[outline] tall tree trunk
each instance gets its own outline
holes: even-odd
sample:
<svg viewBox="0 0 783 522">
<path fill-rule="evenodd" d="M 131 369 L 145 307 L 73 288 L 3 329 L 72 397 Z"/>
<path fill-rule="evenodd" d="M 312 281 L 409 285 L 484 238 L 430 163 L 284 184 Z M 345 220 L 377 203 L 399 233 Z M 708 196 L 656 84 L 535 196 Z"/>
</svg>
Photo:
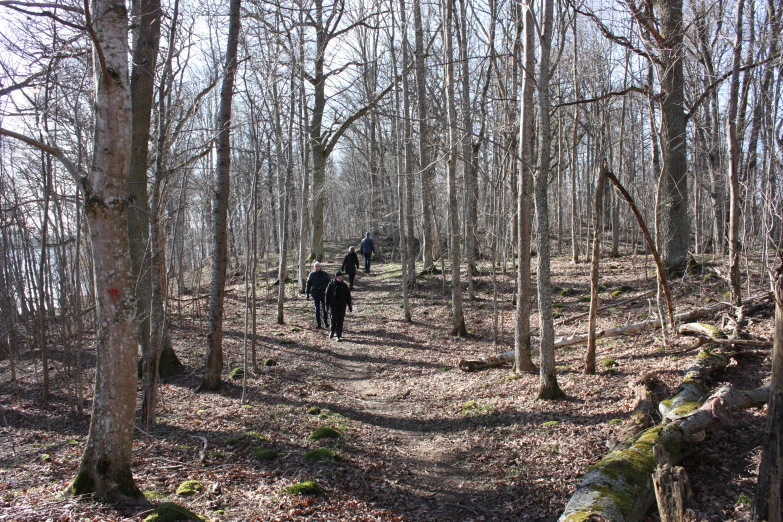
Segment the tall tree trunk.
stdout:
<svg viewBox="0 0 783 522">
<path fill-rule="evenodd" d="M 605 178 L 605 165 L 602 165 L 599 174 L 596 188 L 594 222 L 594 234 L 591 269 L 591 296 L 589 312 L 587 349 L 584 373 L 590 375 L 595 374 L 596 344 L 596 333 L 595 329 L 599 302 L 599 295 L 598 287 L 599 283 L 600 251 L 600 247 L 602 232 L 602 213 L 600 210 L 603 204 L 603 198 Z"/>
<path fill-rule="evenodd" d="M 230 0 L 229 28 L 218 119 L 216 182 L 212 205 L 213 251 L 212 279 L 210 292 L 209 321 L 205 370 L 199 391 L 215 391 L 220 387 L 223 364 L 222 337 L 223 315 L 227 260 L 227 216 L 230 187 L 231 148 L 230 132 L 234 81 L 237 65 L 237 54 L 240 26 L 240 14 L 241 0 Z"/>
<path fill-rule="evenodd" d="M 538 159 L 535 177 L 535 204 L 538 228 L 537 233 L 537 286 L 539 310 L 540 340 L 540 386 L 537 398 L 547 400 L 560 399 L 566 396 L 557 384 L 554 347 L 554 328 L 552 312 L 552 305 L 550 228 L 548 210 L 548 183 L 551 141 L 549 88 L 550 74 L 550 60 L 553 26 L 553 0 L 542 0 L 542 14 L 543 24 L 540 41 L 539 66 L 537 79 L 539 114 L 538 139 Z"/>
<path fill-rule="evenodd" d="M 433 206 L 434 178 L 434 170 L 432 148 L 430 141 L 430 128 L 428 120 L 428 102 L 426 87 L 426 56 L 424 48 L 424 42 L 421 11 L 421 0 L 413 0 L 414 27 L 415 41 L 415 74 L 417 101 L 417 114 L 419 122 L 419 149 L 421 196 L 422 225 L 423 231 L 422 246 L 424 269 L 428 269 L 434 266 L 434 254 L 438 252 L 438 248 L 435 243 Z"/>
<path fill-rule="evenodd" d="M 469 299 L 474 300 L 473 272 L 475 268 L 475 219 L 472 214 L 472 210 L 476 208 L 474 199 L 476 182 L 475 175 L 473 151 L 473 117 L 470 96 L 470 75 L 467 36 L 467 0 L 460 0 L 460 10 L 458 38 L 461 70 L 461 95 L 462 127 L 463 137 L 461 141 L 463 172 L 465 195 L 464 201 L 465 231 L 465 256 L 467 272 L 468 292 Z"/>
<path fill-rule="evenodd" d="M 530 299 L 531 287 L 530 280 L 531 214 L 532 170 L 533 166 L 532 149 L 533 105 L 534 84 L 533 71 L 535 60 L 534 48 L 535 34 L 532 0 L 529 0 L 523 7 L 523 21 L 524 65 L 522 73 L 522 97 L 520 114 L 519 135 L 520 166 L 519 175 L 517 244 L 518 248 L 518 264 L 517 281 L 518 295 L 516 309 L 515 348 L 515 360 L 514 367 L 517 372 L 526 372 L 532 370 L 532 363 L 530 333 Z"/>
<path fill-rule="evenodd" d="M 283 140 L 283 130 L 280 122 L 279 103 L 276 85 L 273 85 L 275 112 L 275 120 L 278 148 L 278 156 L 286 159 L 285 172 L 278 185 L 279 196 L 281 200 L 280 206 L 281 212 L 279 242 L 278 283 L 277 318 L 277 324 L 285 324 L 284 315 L 286 264 L 289 237 L 288 226 L 290 180 L 293 174 L 293 123 L 296 106 L 295 102 L 296 92 L 293 73 L 290 80 L 291 96 L 289 111 L 289 117 L 286 141 L 287 145 L 285 153 L 282 148 Z"/>
<path fill-rule="evenodd" d="M 312 82 L 314 90 L 313 109 L 309 132 L 310 136 L 310 148 L 312 156 L 312 178 L 313 202 L 311 220 L 312 218 L 312 232 L 310 260 L 323 261 L 324 205 L 324 194 L 325 172 L 327 156 L 325 150 L 326 145 L 322 127 L 323 116 L 326 103 L 325 85 L 326 81 L 325 68 L 325 52 L 329 37 L 323 24 L 323 0 L 315 0 L 316 53 L 312 75 Z"/>
<path fill-rule="evenodd" d="M 783 265 L 778 268 L 777 279 L 772 283 L 776 301 L 775 312 L 773 359 L 766 428 L 764 438 L 753 512 L 753 521 L 781 522 L 783 515 Z"/>
<path fill-rule="evenodd" d="M 141 349 L 143 370 L 147 367 L 145 363 L 149 356 L 150 328 L 151 285 L 149 259 L 146 255 L 150 231 L 149 206 L 147 188 L 147 176 L 150 132 L 157 60 L 159 46 L 161 6 L 160 0 L 141 0 L 137 35 L 133 52 L 133 60 L 131 76 L 132 136 L 130 168 L 127 184 L 130 204 L 127 209 L 128 231 L 131 260 L 131 276 L 136 283 L 135 291 L 136 299 L 136 320 L 138 328 L 138 338 Z M 142 405 L 148 404 L 148 400 L 143 398 Z M 142 418 L 147 418 L 143 411 Z"/>
<path fill-rule="evenodd" d="M 735 29 L 736 33 L 733 54 L 733 60 L 727 120 L 727 130 L 729 161 L 729 185 L 730 201 L 729 224 L 729 268 L 732 303 L 736 306 L 741 306 L 741 294 L 739 246 L 739 221 L 740 217 L 739 192 L 739 157 L 740 153 L 737 132 L 737 118 L 742 44 L 744 0 L 738 0 L 736 7 Z"/>
<path fill-rule="evenodd" d="M 572 251 L 572 262 L 576 265 L 579 261 L 579 244 L 577 232 L 577 221 L 578 217 L 577 210 L 576 183 L 576 177 L 578 157 L 578 138 L 579 104 L 575 104 L 573 110 L 573 122 L 571 146 L 571 163 L 570 168 L 571 194 L 571 229 Z M 572 28 L 573 36 L 573 50 L 572 77 L 575 101 L 580 97 L 579 90 L 577 48 L 577 17 L 574 17 Z"/>
<path fill-rule="evenodd" d="M 164 306 L 165 286 L 165 234 L 161 232 L 162 190 L 167 162 L 167 132 L 170 104 L 170 93 L 172 78 L 171 64 L 175 52 L 174 45 L 179 13 L 179 0 L 174 2 L 174 11 L 168 40 L 169 48 L 163 70 L 158 100 L 158 130 L 155 174 L 149 208 L 149 214 L 144 216 L 149 228 L 147 236 L 150 244 L 150 261 L 141 267 L 147 286 L 147 297 L 149 301 L 146 305 L 147 321 L 146 331 L 148 336 L 142 346 L 142 423 L 147 430 L 155 423 L 156 398 L 162 345 L 168 344 L 163 342 L 166 334 Z M 139 45 L 141 44 L 144 31 L 140 31 Z M 145 157 L 145 191 L 146 195 L 146 155 Z M 159 2 L 156 10 L 158 18 L 160 7 Z"/>
<path fill-rule="evenodd" d="M 127 204 L 127 177 L 130 167 L 131 145 L 131 104 L 128 71 L 128 18 L 125 2 L 116 0 L 94 0 L 87 25 L 92 27 L 97 47 L 93 48 L 95 99 L 95 114 L 92 164 L 88 176 L 82 180 L 85 202 L 85 214 L 90 230 L 94 265 L 97 319 L 96 345 L 97 351 L 95 388 L 89 433 L 77 473 L 69 489 L 72 495 L 93 494 L 97 497 L 124 500 L 141 498 L 141 493 L 134 483 L 131 472 L 132 446 L 136 403 L 138 334 L 135 322 L 135 297 L 131 273 L 126 210 Z"/>
<path fill-rule="evenodd" d="M 454 55 L 452 35 L 452 22 L 454 14 L 454 0 L 444 0 L 443 21 L 444 54 L 445 70 L 445 87 L 447 107 L 448 142 L 447 179 L 448 185 L 449 215 L 450 255 L 452 279 L 452 334 L 461 337 L 467 336 L 462 304 L 460 269 L 460 246 L 461 242 L 458 210 L 457 205 L 456 166 L 457 127 L 454 71 Z"/>
<path fill-rule="evenodd" d="M 661 46 L 659 71 L 662 93 L 661 108 L 662 112 L 661 141 L 663 160 L 661 187 L 661 197 L 658 203 L 660 226 L 661 255 L 667 269 L 680 269 L 684 267 L 688 250 L 690 233 L 688 210 L 686 128 L 686 120 L 684 108 L 683 49 L 683 0 L 665 0 L 655 4 L 659 10 L 660 32 L 666 43 Z"/>
</svg>

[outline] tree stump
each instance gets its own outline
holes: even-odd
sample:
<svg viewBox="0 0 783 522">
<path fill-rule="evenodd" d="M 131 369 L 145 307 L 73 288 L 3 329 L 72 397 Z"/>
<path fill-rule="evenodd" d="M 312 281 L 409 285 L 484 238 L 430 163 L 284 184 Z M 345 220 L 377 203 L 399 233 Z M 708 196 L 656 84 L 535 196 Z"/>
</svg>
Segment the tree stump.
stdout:
<svg viewBox="0 0 783 522">
<path fill-rule="evenodd" d="M 653 483 L 659 512 L 662 522 L 685 522 L 695 520 L 691 511 L 688 507 L 692 493 L 687 475 L 683 467 L 677 466 L 672 467 L 668 462 L 668 457 L 662 446 L 656 445 L 653 450 L 658 465 L 653 475 Z"/>
</svg>

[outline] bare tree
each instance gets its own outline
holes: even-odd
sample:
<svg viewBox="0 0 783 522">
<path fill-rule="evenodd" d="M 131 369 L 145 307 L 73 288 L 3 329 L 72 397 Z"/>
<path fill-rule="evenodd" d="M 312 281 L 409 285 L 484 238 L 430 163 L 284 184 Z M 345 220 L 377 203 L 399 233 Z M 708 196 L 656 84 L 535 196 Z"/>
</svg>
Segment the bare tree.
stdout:
<svg viewBox="0 0 783 522">
<path fill-rule="evenodd" d="M 551 143 L 549 87 L 551 73 L 550 60 L 553 26 L 553 0 L 542 0 L 542 28 L 540 36 L 540 46 L 539 65 L 537 78 L 539 118 L 538 135 L 538 159 L 535 174 L 535 203 L 537 222 L 537 285 L 539 312 L 540 338 L 540 386 L 537 398 L 547 400 L 560 399 L 566 396 L 557 383 L 554 348 L 554 327 L 552 313 L 552 293 L 550 260 L 551 254 L 549 214 L 548 209 L 548 183 Z"/>
<path fill-rule="evenodd" d="M 450 253 L 452 284 L 452 335 L 463 337 L 467 335 L 462 305 L 462 294 L 460 274 L 460 230 L 457 203 L 456 169 L 457 129 L 454 69 L 454 55 L 452 29 L 452 22 L 454 15 L 454 0 L 443 0 L 443 24 L 445 92 L 447 108 L 448 142 L 447 163 L 449 231 L 450 241 Z"/>
<path fill-rule="evenodd" d="M 231 0 L 230 5 L 229 24 L 223 81 L 220 96 L 220 107 L 218 118 L 216 181 L 212 210 L 213 244 L 213 260 L 209 310 L 209 328 L 207 344 L 205 371 L 198 391 L 214 391 L 220 387 L 223 365 L 222 334 L 225 285 L 228 256 L 227 217 L 230 186 L 231 154 L 231 127 L 233 88 L 237 65 L 237 54 L 239 37 L 241 0 Z"/>
<path fill-rule="evenodd" d="M 530 295 L 531 291 L 530 276 L 532 170 L 533 166 L 532 149 L 534 76 L 535 50 L 535 32 L 532 0 L 530 0 L 523 5 L 524 47 L 522 94 L 519 129 L 519 142 L 520 160 L 518 202 L 518 263 L 517 282 L 518 294 L 516 310 L 515 351 L 515 368 L 517 372 L 530 371 L 532 367 L 530 332 Z"/>
</svg>

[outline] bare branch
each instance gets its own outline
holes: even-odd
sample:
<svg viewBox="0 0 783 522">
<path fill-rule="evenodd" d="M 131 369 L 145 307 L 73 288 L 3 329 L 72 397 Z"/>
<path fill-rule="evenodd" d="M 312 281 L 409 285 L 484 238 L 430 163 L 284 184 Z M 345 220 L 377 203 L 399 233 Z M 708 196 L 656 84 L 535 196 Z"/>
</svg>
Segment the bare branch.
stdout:
<svg viewBox="0 0 783 522">
<path fill-rule="evenodd" d="M 33 7 L 41 9 L 52 9 L 75 13 L 84 15 L 84 11 L 78 7 L 64 5 L 55 3 L 35 2 L 27 2 L 12 0 L 0 0 L 0 6 L 11 7 Z"/>
<path fill-rule="evenodd" d="M 60 149 L 29 137 L 0 127 L 0 135 L 7 136 L 16 139 L 34 147 L 58 159 L 69 173 L 79 189 L 82 190 L 82 183 L 76 166 Z"/>
</svg>

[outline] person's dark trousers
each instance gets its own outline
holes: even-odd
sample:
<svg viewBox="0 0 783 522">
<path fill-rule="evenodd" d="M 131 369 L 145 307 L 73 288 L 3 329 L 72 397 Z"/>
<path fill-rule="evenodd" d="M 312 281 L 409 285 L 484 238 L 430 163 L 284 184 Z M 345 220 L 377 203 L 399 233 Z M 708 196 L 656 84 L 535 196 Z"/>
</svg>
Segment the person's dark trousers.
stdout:
<svg viewBox="0 0 783 522">
<path fill-rule="evenodd" d="M 321 325 L 321 311 L 323 315 L 323 322 L 326 327 L 329 327 L 328 313 L 328 309 L 325 303 L 325 293 L 320 295 L 313 295 L 315 318 L 316 324 L 320 329 Z"/>
<path fill-rule="evenodd" d="M 342 337 L 343 330 L 343 326 L 346 310 L 346 305 L 332 305 L 331 310 L 332 318 L 331 333 L 335 335 L 338 339 Z"/>
<path fill-rule="evenodd" d="M 354 282 L 355 276 L 355 272 L 353 273 L 348 272 L 349 284 L 349 288 L 352 289 L 353 289 Z"/>
<path fill-rule="evenodd" d="M 369 274 L 370 272 L 370 265 L 371 261 L 372 253 L 364 253 L 363 255 L 365 259 L 365 272 Z"/>
</svg>

